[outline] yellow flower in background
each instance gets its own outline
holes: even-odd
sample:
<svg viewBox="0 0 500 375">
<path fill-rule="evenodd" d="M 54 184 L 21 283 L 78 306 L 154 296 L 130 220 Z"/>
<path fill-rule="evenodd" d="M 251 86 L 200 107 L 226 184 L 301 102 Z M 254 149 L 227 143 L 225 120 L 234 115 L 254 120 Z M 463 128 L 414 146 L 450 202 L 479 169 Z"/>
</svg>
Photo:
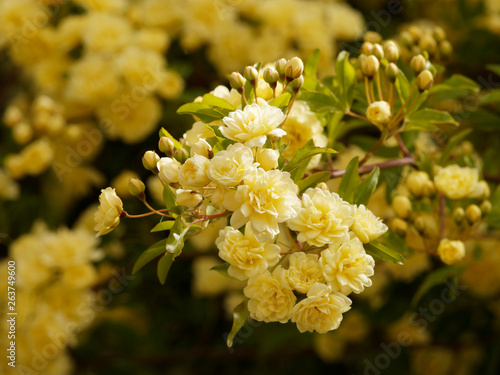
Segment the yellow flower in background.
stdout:
<svg viewBox="0 0 500 375">
<path fill-rule="evenodd" d="M 307 294 L 312 286 L 317 283 L 324 283 L 325 281 L 321 266 L 318 261 L 318 256 L 314 254 L 306 254 L 302 252 L 297 252 L 292 254 L 288 257 L 289 265 L 288 269 L 282 273 L 283 282 L 288 284 L 293 289 L 303 294 Z"/>
<path fill-rule="evenodd" d="M 356 237 L 344 243 L 340 248 L 330 246 L 330 248 L 321 252 L 320 262 L 325 278 L 334 291 L 338 291 L 348 296 L 352 292 L 359 294 L 367 287 L 373 285 L 370 277 L 374 275 L 374 269 L 375 263 L 373 258 L 365 252 L 361 241 Z"/>
<path fill-rule="evenodd" d="M 440 258 L 445 264 L 451 265 L 455 264 L 461 260 L 465 257 L 465 244 L 461 241 L 451 241 L 445 238 L 440 241 L 437 251 Z"/>
<path fill-rule="evenodd" d="M 448 198 L 458 200 L 468 198 L 476 198 L 482 196 L 485 187 L 479 183 L 479 171 L 475 168 L 463 167 L 453 164 L 439 170 L 434 177 L 434 182 L 437 190 L 443 194 Z"/>
<path fill-rule="evenodd" d="M 274 266 L 280 258 L 280 246 L 268 242 L 262 243 L 257 240 L 253 231 L 250 223 L 246 223 L 244 234 L 237 230 L 229 226 L 220 231 L 219 237 L 214 241 L 219 250 L 219 257 L 230 264 L 228 271 L 229 275 L 239 280 L 243 280 L 261 273 L 265 271 L 270 266 Z"/>
<path fill-rule="evenodd" d="M 293 309 L 293 313 L 292 322 L 296 323 L 298 330 L 302 333 L 307 331 L 312 332 L 325 333 L 338 328 L 342 320 L 342 314 L 350 309 L 352 301 L 344 295 L 338 292 L 333 292 L 329 286 L 319 283 L 315 283 L 311 288 L 307 294 L 307 298 L 297 303 Z"/>
<path fill-rule="evenodd" d="M 377 217 L 369 210 L 363 205 L 354 206 L 354 222 L 351 229 L 354 233 L 363 243 L 367 243 L 376 239 L 386 232 L 388 228 L 382 221 L 381 219 Z"/>
<path fill-rule="evenodd" d="M 244 110 L 237 110 L 222 119 L 224 125 L 219 128 L 221 132 L 226 138 L 243 143 L 248 147 L 262 147 L 266 141 L 267 136 L 271 136 L 282 137 L 287 133 L 283 130 L 278 128 L 283 122 L 286 117 L 280 109 L 276 107 L 268 105 L 261 105 L 254 103 L 245 107 Z"/>
<path fill-rule="evenodd" d="M 90 13 L 87 17 L 83 32 L 83 41 L 85 46 L 90 52 L 105 53 L 114 53 L 119 51 L 127 45 L 131 38 L 132 30 L 132 26 L 128 20 L 122 17 L 104 13 L 99 13 Z"/>
<path fill-rule="evenodd" d="M 260 167 L 251 171 L 243 180 L 243 184 L 238 186 L 237 190 L 226 193 L 224 199 L 224 206 L 228 209 L 234 212 L 231 218 L 231 226 L 238 229 L 250 221 L 254 230 L 256 237 L 262 242 L 271 239 L 279 233 L 279 229 L 278 224 L 283 222 L 296 216 L 300 207 L 300 202 L 297 196 L 298 188 L 290 177 L 290 173 L 277 170 L 265 171 Z"/>
<path fill-rule="evenodd" d="M 296 298 L 291 289 L 281 282 L 281 274 L 283 270 L 279 265 L 272 274 L 266 270 L 265 272 L 252 277 L 248 280 L 248 284 L 244 290 L 245 297 L 250 298 L 248 305 L 248 309 L 252 318 L 259 321 L 270 322 L 275 322 L 286 323 L 292 316 L 292 309 L 295 304 Z"/>
<path fill-rule="evenodd" d="M 96 223 L 94 230 L 97 231 L 96 236 L 104 235 L 112 231 L 119 223 L 121 215 L 123 211 L 123 204 L 120 198 L 117 196 L 114 188 L 109 187 L 101 190 L 99 198 L 100 204 L 94 218 Z"/>
<path fill-rule="evenodd" d="M 217 153 L 210 161 L 207 172 L 209 178 L 216 183 L 228 186 L 235 186 L 239 184 L 250 171 L 252 166 L 254 165 L 254 157 L 251 149 L 240 143 L 235 143 L 237 144 L 229 145 L 227 149 Z"/>
<path fill-rule="evenodd" d="M 337 194 L 317 188 L 309 188 L 302 196 L 302 205 L 297 216 L 287 221 L 288 226 L 293 230 L 299 232 L 297 239 L 301 242 L 306 242 L 314 246 L 322 246 L 328 244 L 336 244 L 337 248 L 343 242 L 348 233 L 349 229 L 353 223 L 353 208 L 349 203 L 342 200 Z"/>
</svg>

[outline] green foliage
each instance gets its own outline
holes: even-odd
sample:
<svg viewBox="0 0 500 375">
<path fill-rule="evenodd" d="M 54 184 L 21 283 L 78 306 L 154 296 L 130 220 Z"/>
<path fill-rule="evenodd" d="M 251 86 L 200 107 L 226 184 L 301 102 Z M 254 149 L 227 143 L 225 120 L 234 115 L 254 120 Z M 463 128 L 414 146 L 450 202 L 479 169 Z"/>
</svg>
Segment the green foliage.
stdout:
<svg viewBox="0 0 500 375">
<path fill-rule="evenodd" d="M 437 125 L 450 125 L 459 126 L 458 122 L 447 112 L 433 109 L 425 108 L 411 115 L 408 120 L 404 127 L 403 131 L 411 131 L 415 130 L 428 131 L 434 131 L 439 129 Z"/>
<path fill-rule="evenodd" d="M 366 205 L 377 186 L 380 173 L 380 169 L 377 167 L 375 167 L 370 174 L 359 186 L 356 190 L 354 194 L 353 203 L 359 205 Z"/>
<path fill-rule="evenodd" d="M 341 106 L 344 110 L 348 110 L 351 107 L 354 96 L 354 90 L 356 82 L 356 71 L 349 61 L 349 52 L 343 51 L 339 53 L 336 64 L 336 69 L 337 79 L 339 83 L 340 92 L 339 97 Z"/>
<path fill-rule="evenodd" d="M 391 262 L 391 263 L 404 264 L 404 259 L 402 255 L 394 249 L 392 249 L 385 245 L 377 241 L 372 241 L 369 243 L 363 245 L 367 253 L 378 259 Z"/>
<path fill-rule="evenodd" d="M 234 309 L 233 314 L 233 323 L 232 328 L 227 338 L 227 345 L 230 349 L 233 345 L 233 341 L 235 337 L 239 331 L 244 325 L 248 319 L 249 313 L 247 305 L 247 301 L 246 300 L 240 304 Z"/>
<path fill-rule="evenodd" d="M 167 239 L 162 239 L 164 240 L 159 241 L 144 251 L 141 255 L 137 260 L 134 265 L 132 273 L 135 274 L 143 267 L 152 260 L 165 252 L 166 245 Z"/>
<path fill-rule="evenodd" d="M 308 188 L 313 187 L 322 182 L 327 182 L 330 178 L 330 172 L 328 171 L 322 171 L 313 174 L 301 180 L 296 183 L 299 188 L 299 195 L 301 194 L 308 189 Z"/>
<path fill-rule="evenodd" d="M 156 232 L 170 230 L 173 226 L 175 222 L 176 221 L 171 220 L 169 221 L 164 221 L 157 224 L 151 231 L 152 232 Z"/>
<path fill-rule="evenodd" d="M 359 174 L 358 170 L 359 164 L 359 158 L 355 156 L 349 163 L 346 169 L 346 171 L 341 180 L 339 187 L 337 191 L 338 195 L 344 200 L 352 204 L 354 201 L 354 193 L 358 187 L 359 183 Z"/>
</svg>

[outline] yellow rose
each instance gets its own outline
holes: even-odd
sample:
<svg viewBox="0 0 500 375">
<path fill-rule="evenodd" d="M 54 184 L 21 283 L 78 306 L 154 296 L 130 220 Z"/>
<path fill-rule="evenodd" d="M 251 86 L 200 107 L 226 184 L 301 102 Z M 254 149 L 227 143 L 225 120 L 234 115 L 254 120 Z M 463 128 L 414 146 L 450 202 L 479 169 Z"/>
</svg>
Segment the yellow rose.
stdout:
<svg viewBox="0 0 500 375">
<path fill-rule="evenodd" d="M 352 301 L 347 297 L 341 293 L 332 291 L 330 287 L 324 284 L 316 283 L 311 288 L 308 293 L 306 298 L 295 305 L 293 309 L 293 313 L 292 322 L 296 323 L 299 330 L 302 333 L 306 331 L 312 332 L 325 333 L 338 328 L 342 320 L 342 314 L 350 309 Z"/>
<path fill-rule="evenodd" d="M 387 125 L 388 125 L 390 121 L 392 116 L 391 109 L 389 103 L 384 101 L 375 102 L 370 104 L 366 112 L 366 115 L 369 121 L 376 125 L 381 130 Z"/>
<path fill-rule="evenodd" d="M 318 261 L 318 256 L 314 254 L 306 254 L 302 252 L 297 252 L 292 254 L 288 257 L 289 267 L 282 275 L 284 283 L 288 283 L 291 288 L 297 290 L 298 292 L 306 294 L 315 283 L 321 283 L 325 282 L 321 267 Z"/>
<path fill-rule="evenodd" d="M 97 231 L 97 236 L 106 234 L 112 231 L 119 223 L 121 215 L 123 211 L 123 204 L 120 198 L 117 196 L 114 188 L 109 187 L 102 190 L 99 199 L 100 204 L 94 218 L 96 223 L 94 230 Z"/>
<path fill-rule="evenodd" d="M 437 250 L 438 254 L 440 258 L 445 264 L 452 265 L 458 262 L 464 258 L 465 254 L 465 244 L 461 241 L 451 241 L 445 238 L 441 240 Z"/>
<path fill-rule="evenodd" d="M 232 144 L 225 150 L 218 152 L 211 160 L 207 172 L 209 178 L 215 182 L 227 186 L 235 186 L 239 184 L 250 170 L 254 163 L 254 157 L 251 149 L 240 143 Z"/>
<path fill-rule="evenodd" d="M 180 183 L 184 188 L 188 189 L 193 188 L 193 189 L 203 187 L 211 182 L 207 175 L 207 171 L 209 164 L 209 159 L 203 156 L 195 154 L 193 157 L 188 158 L 184 164 L 180 167 L 178 175 L 178 179 Z"/>
<path fill-rule="evenodd" d="M 272 274 L 267 270 L 262 273 L 252 277 L 248 280 L 248 284 L 244 290 L 245 296 L 250 299 L 248 303 L 248 309 L 252 318 L 259 321 L 270 322 L 275 322 L 286 323 L 292 316 L 292 311 L 296 298 L 291 289 L 287 286 L 282 284 L 281 279 L 282 268 L 279 265 Z"/>
<path fill-rule="evenodd" d="M 157 166 L 158 172 L 159 170 L 158 176 L 162 182 L 166 184 L 175 183 L 179 181 L 178 177 L 179 171 L 181 167 L 181 163 L 175 159 L 167 157 L 163 157 L 158 161 Z"/>
<path fill-rule="evenodd" d="M 354 222 L 351 229 L 354 233 L 363 243 L 367 243 L 376 239 L 386 232 L 388 228 L 382 221 L 381 219 L 377 217 L 369 210 L 363 205 L 354 206 Z"/>
<path fill-rule="evenodd" d="M 441 168 L 434 177 L 434 181 L 437 189 L 440 193 L 444 194 L 447 198 L 457 200 L 468 198 L 475 198 L 484 194 L 484 186 L 480 184 L 478 180 L 479 176 L 479 172 L 476 168 L 462 167 L 454 164 L 443 168 Z"/>
<path fill-rule="evenodd" d="M 250 222 L 245 225 L 245 233 L 243 234 L 239 231 L 229 226 L 220 231 L 219 237 L 216 240 L 216 244 L 219 250 L 219 257 L 230 264 L 228 271 L 229 275 L 239 280 L 243 280 L 261 273 L 265 271 L 270 266 L 274 266 L 280 258 L 280 246 L 270 243 L 262 243 L 258 241 L 254 234 Z"/>
</svg>

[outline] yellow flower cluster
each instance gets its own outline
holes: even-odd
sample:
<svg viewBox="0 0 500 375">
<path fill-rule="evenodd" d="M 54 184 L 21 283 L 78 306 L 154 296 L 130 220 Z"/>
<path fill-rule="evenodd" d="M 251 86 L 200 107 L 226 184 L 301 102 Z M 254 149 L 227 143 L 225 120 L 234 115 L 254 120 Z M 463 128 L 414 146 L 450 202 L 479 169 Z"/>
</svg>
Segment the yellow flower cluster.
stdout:
<svg viewBox="0 0 500 375">
<path fill-rule="evenodd" d="M 72 366 L 66 347 L 74 345 L 78 333 L 92 322 L 95 315 L 94 306 L 95 298 L 91 288 L 97 280 L 97 273 L 92 263 L 100 258 L 101 254 L 97 247 L 97 241 L 91 232 L 82 228 L 71 230 L 62 228 L 57 231 L 51 231 L 42 223 L 36 223 L 31 233 L 22 236 L 12 243 L 10 250 L 10 260 L 15 261 L 16 319 L 16 368 L 7 366 L 7 361 L 2 361 L 0 368 L 2 374 L 17 374 L 19 368 L 23 371 L 57 375 L 70 373 Z M 7 284 L 2 282 L 2 296 L 0 302 L 3 311 L 7 311 Z M 2 280 L 7 280 L 7 259 L 0 263 Z M 0 328 L 3 338 L 7 337 L 6 327 L 3 323 Z"/>
<path fill-rule="evenodd" d="M 152 211 L 167 217 L 171 210 L 176 225 L 185 229 L 172 229 L 169 237 L 177 244 L 194 223 L 203 228 L 213 219 L 230 217 L 229 224 L 221 229 L 215 241 L 221 259 L 225 261 L 228 275 L 246 283 L 243 293 L 247 297 L 250 316 L 259 321 L 284 323 L 290 321 L 296 323 L 300 332 L 309 331 L 324 333 L 336 329 L 342 320 L 342 314 L 350 309 L 349 293 L 360 293 L 371 284 L 375 263 L 373 258 L 365 252 L 364 246 L 388 231 L 386 225 L 363 205 L 353 205 L 345 201 L 336 193 L 328 191 L 325 184 L 308 187 L 301 195 L 292 174 L 283 168 L 294 161 L 287 158 L 287 149 L 298 150 L 303 147 L 303 139 L 295 137 L 286 138 L 288 129 L 300 123 L 299 127 L 316 126 L 317 119 L 304 102 L 295 100 L 302 82 L 303 62 L 295 58 L 264 68 L 264 79 L 259 82 L 257 68 L 245 68 L 245 78 L 237 73 L 231 74 L 233 90 L 221 87 L 181 108 L 200 108 L 199 116 L 206 122 L 196 121 L 178 143 L 167 133 L 160 139 L 159 148 L 166 156 L 161 157 L 154 151 L 147 151 L 143 158 L 144 166 L 158 176 L 163 186 L 167 209 Z M 108 233 L 117 225 L 120 217 L 134 216 L 124 212 L 121 201 L 112 188 L 108 188 L 100 195 L 100 207 L 95 217 L 98 234 Z M 294 97 L 282 108 L 270 104 L 275 97 L 288 98 L 287 86 L 291 86 Z M 149 207 L 144 194 L 144 186 L 131 179 L 130 188 Z M 226 110 L 226 114 L 213 121 L 215 114 L 211 112 L 206 100 L 219 104 L 218 111 Z M 252 87 L 251 94 L 244 89 L 245 80 Z M 267 99 L 257 93 L 271 91 Z M 177 245 L 167 243 L 167 253 Z M 283 72 L 283 79 L 276 78 L 279 70 Z M 206 289 L 196 281 L 197 289 Z M 218 291 L 227 288 L 222 284 Z M 322 137 L 316 137 L 322 145 Z"/>
</svg>

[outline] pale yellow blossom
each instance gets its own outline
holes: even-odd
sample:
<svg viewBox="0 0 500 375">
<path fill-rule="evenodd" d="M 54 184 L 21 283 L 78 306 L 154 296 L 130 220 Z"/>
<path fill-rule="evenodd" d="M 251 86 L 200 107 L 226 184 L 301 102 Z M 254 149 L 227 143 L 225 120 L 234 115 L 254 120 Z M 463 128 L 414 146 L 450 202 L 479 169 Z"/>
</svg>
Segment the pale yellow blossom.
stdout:
<svg viewBox="0 0 500 375">
<path fill-rule="evenodd" d="M 121 215 L 123 211 L 123 204 L 120 198 L 117 196 L 114 188 L 109 187 L 101 190 L 101 194 L 99 197 L 100 204 L 95 214 L 95 219 L 96 225 L 94 228 L 98 236 L 111 232 L 119 223 Z"/>
</svg>

